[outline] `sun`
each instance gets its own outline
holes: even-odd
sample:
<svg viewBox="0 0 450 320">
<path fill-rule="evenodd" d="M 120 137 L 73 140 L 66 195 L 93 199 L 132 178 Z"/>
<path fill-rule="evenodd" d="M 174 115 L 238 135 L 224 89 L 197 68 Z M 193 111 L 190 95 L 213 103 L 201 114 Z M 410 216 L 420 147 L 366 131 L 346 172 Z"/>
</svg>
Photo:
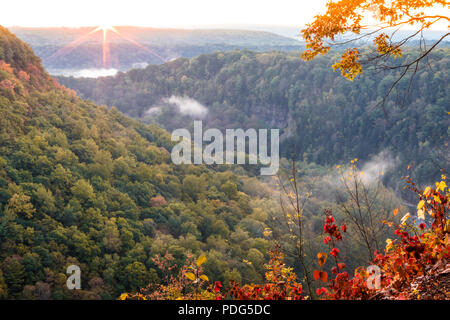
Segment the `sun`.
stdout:
<svg viewBox="0 0 450 320">
<path fill-rule="evenodd" d="M 98 27 L 98 29 L 100 29 L 105 32 L 106 31 L 113 31 L 115 30 L 113 25 L 109 24 L 100 24 Z"/>
<path fill-rule="evenodd" d="M 90 33 L 96 33 L 94 32 L 103 31 L 101 32 L 106 33 L 110 31 L 117 32 L 113 25 L 109 24 L 100 24 Z"/>
</svg>

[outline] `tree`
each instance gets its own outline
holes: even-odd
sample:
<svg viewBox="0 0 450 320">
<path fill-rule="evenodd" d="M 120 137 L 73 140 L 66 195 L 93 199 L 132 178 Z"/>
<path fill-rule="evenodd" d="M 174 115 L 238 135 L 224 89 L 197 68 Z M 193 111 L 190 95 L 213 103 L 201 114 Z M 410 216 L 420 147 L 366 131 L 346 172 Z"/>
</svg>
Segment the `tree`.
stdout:
<svg viewBox="0 0 450 320">
<path fill-rule="evenodd" d="M 430 46 L 425 40 L 422 31 L 428 29 L 439 21 L 450 22 L 450 18 L 444 15 L 430 13 L 431 9 L 449 9 L 450 2 L 443 0 L 341 0 L 328 2 L 326 14 L 317 15 L 312 23 L 307 24 L 306 28 L 302 30 L 302 35 L 306 42 L 306 49 L 301 57 L 308 61 L 320 54 L 327 54 L 333 45 L 348 45 L 365 38 L 374 37 L 373 41 L 375 49 L 363 55 L 356 47 L 347 48 L 342 55 L 340 60 L 333 65 L 334 70 L 339 69 L 344 77 L 352 81 L 359 74 L 363 71 L 362 64 L 373 65 L 378 68 L 389 70 L 400 69 L 400 75 L 388 91 L 383 100 L 383 107 L 387 97 L 404 76 L 412 72 L 409 88 L 415 74 L 419 68 L 420 62 L 441 42 L 450 35 L 448 31 Z M 420 34 L 420 50 L 418 54 L 409 56 L 397 63 L 393 63 L 391 57 L 395 58 L 403 56 L 403 46 Z M 394 40 L 395 33 L 403 26 L 413 26 L 418 30 L 400 40 Z M 364 22 L 371 16 L 376 23 L 370 24 Z M 353 33 L 355 36 L 347 40 L 347 33 Z"/>
<path fill-rule="evenodd" d="M 30 197 L 22 193 L 18 193 L 20 194 L 14 194 L 12 198 L 9 201 L 7 205 L 5 210 L 6 214 L 11 213 L 9 214 L 16 215 L 21 215 L 28 219 L 31 219 L 36 210 L 33 206 L 30 201 Z"/>
<path fill-rule="evenodd" d="M 311 298 L 314 297 L 312 288 L 311 263 L 307 258 L 312 256 L 311 249 L 311 244 L 310 237 L 306 234 L 305 217 L 305 206 L 311 195 L 308 191 L 303 193 L 300 189 L 296 161 L 292 159 L 291 166 L 291 170 L 289 174 L 289 182 L 285 183 L 280 175 L 278 175 L 278 183 L 281 190 L 280 201 L 282 216 L 278 218 L 274 216 L 273 219 L 279 226 L 283 226 L 283 233 L 289 235 L 289 239 L 293 246 L 293 250 L 279 246 L 288 254 L 296 258 L 301 267 L 308 292 Z M 274 236 L 274 238 L 281 238 L 283 235 L 273 235 L 273 230 L 266 228 L 264 232 L 264 236 Z"/>
<path fill-rule="evenodd" d="M 367 254 L 361 262 L 367 263 L 373 260 L 375 250 L 380 250 L 386 238 L 388 226 L 387 220 L 391 217 L 393 211 L 396 217 L 400 207 L 404 210 L 398 200 L 389 192 L 384 188 L 381 181 L 382 173 L 377 177 L 377 173 L 360 171 L 357 166 L 358 159 L 353 159 L 349 168 L 344 170 L 339 166 L 338 171 L 341 177 L 341 187 L 337 192 L 337 203 L 339 210 L 347 219 L 356 236 L 356 240 L 364 246 Z"/>
<path fill-rule="evenodd" d="M 103 242 L 105 249 L 109 252 L 117 252 L 119 251 L 121 246 L 121 242 L 120 233 L 115 222 L 115 221 L 114 217 L 113 219 L 107 222 L 106 225 L 104 233 Z"/>
<path fill-rule="evenodd" d="M 0 270 L 0 299 L 6 299 L 8 295 L 7 288 L 3 274 L 2 270 Z"/>
<path fill-rule="evenodd" d="M 4 279 L 8 289 L 9 294 L 14 296 L 19 294 L 22 290 L 23 285 L 25 280 L 25 270 L 23 265 L 21 261 L 21 257 L 17 256 L 12 256 L 4 260 L 3 267 L 3 271 Z"/>
<path fill-rule="evenodd" d="M 74 185 L 71 189 L 74 198 L 78 199 L 84 203 L 91 200 L 95 198 L 94 190 L 91 184 L 87 181 L 83 179 L 79 179 Z"/>
</svg>

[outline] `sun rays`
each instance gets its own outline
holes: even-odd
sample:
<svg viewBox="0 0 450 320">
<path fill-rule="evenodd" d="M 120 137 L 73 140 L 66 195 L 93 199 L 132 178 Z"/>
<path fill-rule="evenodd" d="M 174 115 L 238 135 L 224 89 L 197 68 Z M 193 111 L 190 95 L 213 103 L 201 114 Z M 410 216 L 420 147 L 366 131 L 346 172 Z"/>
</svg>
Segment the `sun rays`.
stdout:
<svg viewBox="0 0 450 320">
<path fill-rule="evenodd" d="M 75 40 L 71 42 L 47 58 L 52 59 L 69 53 L 77 47 L 91 39 L 91 37 L 99 33 L 102 33 L 102 67 L 105 68 L 111 67 L 110 34 L 114 34 L 125 40 L 130 43 L 139 48 L 147 52 L 161 60 L 162 62 L 166 62 L 163 58 L 152 50 L 127 36 L 118 31 L 115 26 L 104 24 L 96 27 L 86 34 Z"/>
</svg>

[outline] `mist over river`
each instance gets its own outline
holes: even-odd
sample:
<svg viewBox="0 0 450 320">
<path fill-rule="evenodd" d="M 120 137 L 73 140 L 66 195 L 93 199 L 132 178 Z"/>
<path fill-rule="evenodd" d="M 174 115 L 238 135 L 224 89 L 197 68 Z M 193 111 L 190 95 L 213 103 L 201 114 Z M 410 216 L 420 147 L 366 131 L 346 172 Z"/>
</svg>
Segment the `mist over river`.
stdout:
<svg viewBox="0 0 450 320">
<path fill-rule="evenodd" d="M 63 76 L 79 78 L 95 78 L 107 76 L 112 76 L 116 75 L 119 70 L 112 68 L 107 69 L 103 68 L 91 68 L 87 69 L 48 69 L 49 73 L 53 76 Z"/>
</svg>

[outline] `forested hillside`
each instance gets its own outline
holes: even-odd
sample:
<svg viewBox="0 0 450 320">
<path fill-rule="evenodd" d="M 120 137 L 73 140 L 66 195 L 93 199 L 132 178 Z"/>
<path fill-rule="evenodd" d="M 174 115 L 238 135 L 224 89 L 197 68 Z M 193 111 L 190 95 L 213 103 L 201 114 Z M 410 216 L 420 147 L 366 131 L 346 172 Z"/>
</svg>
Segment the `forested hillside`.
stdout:
<svg viewBox="0 0 450 320">
<path fill-rule="evenodd" d="M 196 100 L 209 110 L 203 118 L 206 127 L 228 128 L 275 127 L 283 129 L 281 152 L 285 156 L 325 165 L 346 162 L 355 157 L 364 161 L 384 151 L 399 159 L 397 173 L 393 179 L 398 183 L 408 165 L 414 170 L 418 182 L 427 183 L 440 177 L 439 167 L 448 169 L 448 119 L 447 114 L 450 100 L 448 67 L 450 63 L 450 50 L 443 48 L 432 52 L 426 65 L 421 66 L 410 84 L 410 77 L 405 77 L 390 95 L 383 109 L 380 103 L 400 73 L 392 71 L 368 70 L 352 83 L 330 68 L 340 52 L 333 57 L 321 57 L 311 62 L 304 62 L 299 59 L 299 53 L 294 53 L 237 51 L 204 55 L 191 59 L 181 59 L 161 65 L 152 65 L 143 70 L 134 70 L 111 77 L 92 79 L 59 78 L 62 83 L 98 103 L 116 107 L 125 114 L 151 122 L 155 122 L 170 130 L 183 127 L 192 120 L 192 116 L 180 114 L 171 104 L 169 97 L 188 97 Z M 404 60 L 415 49 L 405 52 Z"/>
<path fill-rule="evenodd" d="M 265 259 L 270 244 L 262 235 L 267 214 L 257 207 L 264 208 L 264 195 L 252 198 L 242 190 L 248 179 L 245 169 L 235 173 L 226 168 L 210 169 L 203 166 L 174 166 L 170 160 L 170 137 L 167 132 L 153 125 L 148 126 L 126 117 L 115 109 L 108 109 L 80 99 L 72 91 L 58 85 L 45 71 L 29 47 L 5 29 L 0 28 L 0 297 L 5 298 L 52 299 L 73 298 L 115 298 L 124 290 L 135 290 L 150 283 L 158 283 L 165 275 L 158 271 L 152 258 L 157 254 L 172 253 L 176 262 L 182 264 L 188 255 L 208 252 L 209 261 L 208 268 L 222 279 L 241 279 L 241 272 L 245 271 L 246 281 L 256 281 L 262 277 L 263 270 L 249 267 L 241 261 L 253 256 L 257 259 Z M 82 290 L 69 291 L 66 286 L 66 268 L 73 264 L 80 265 L 82 273 Z"/>
</svg>

